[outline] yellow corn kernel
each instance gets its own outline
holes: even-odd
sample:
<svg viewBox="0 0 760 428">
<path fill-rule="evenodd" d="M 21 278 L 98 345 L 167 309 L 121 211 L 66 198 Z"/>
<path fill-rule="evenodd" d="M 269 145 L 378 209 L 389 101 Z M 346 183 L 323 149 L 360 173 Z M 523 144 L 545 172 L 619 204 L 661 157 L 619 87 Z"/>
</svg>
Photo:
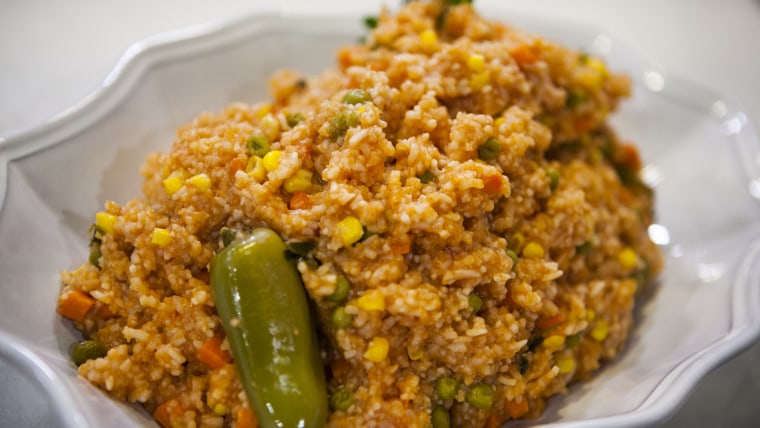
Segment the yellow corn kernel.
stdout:
<svg viewBox="0 0 760 428">
<path fill-rule="evenodd" d="M 246 170 L 249 176 L 258 182 L 262 182 L 265 178 L 267 172 L 264 166 L 263 159 L 257 156 L 252 156 L 249 160 Z"/>
<path fill-rule="evenodd" d="M 498 117 L 494 122 L 494 127 L 498 129 L 499 128 L 506 122 L 506 119 L 503 117 Z"/>
<path fill-rule="evenodd" d="M 415 361 L 420 360 L 424 355 L 424 351 L 420 348 L 415 349 L 407 348 L 407 354 L 410 360 Z"/>
<path fill-rule="evenodd" d="M 271 112 L 271 108 L 272 108 L 271 104 L 265 103 L 261 105 L 260 105 L 256 111 L 255 114 L 257 118 L 262 118 Z"/>
<path fill-rule="evenodd" d="M 484 71 L 478 73 L 471 76 L 469 82 L 472 89 L 478 91 L 482 89 L 490 83 L 490 74 L 488 71 Z"/>
<path fill-rule="evenodd" d="M 485 63 L 483 55 L 479 54 L 469 54 L 467 61 L 467 67 L 472 71 L 477 72 L 481 72 L 485 70 Z"/>
<path fill-rule="evenodd" d="M 175 193 L 183 186 L 183 182 L 179 177 L 175 176 L 168 176 L 163 182 L 164 188 L 167 194 L 171 195 Z"/>
<path fill-rule="evenodd" d="M 263 165 L 267 172 L 271 172 L 277 169 L 279 165 L 281 156 L 282 156 L 282 152 L 278 150 L 271 150 L 263 156 L 262 161 L 263 161 Z"/>
<path fill-rule="evenodd" d="M 114 224 L 117 219 L 115 215 L 102 211 L 96 213 L 95 218 L 95 222 L 96 226 L 100 228 L 104 233 L 112 233 L 113 231 Z"/>
<path fill-rule="evenodd" d="M 211 186 L 211 181 L 208 175 L 204 173 L 201 173 L 189 178 L 187 181 L 193 186 L 200 190 L 204 191 L 208 191 Z"/>
<path fill-rule="evenodd" d="M 579 84 L 587 88 L 594 90 L 598 90 L 601 88 L 603 77 L 602 73 L 595 69 L 591 68 L 582 69 L 577 77 L 577 80 Z"/>
<path fill-rule="evenodd" d="M 420 44 L 423 50 L 429 52 L 434 51 L 437 47 L 438 43 L 438 39 L 436 33 L 432 30 L 424 30 L 420 35 Z"/>
<path fill-rule="evenodd" d="M 217 416 L 223 416 L 227 414 L 228 410 L 227 406 L 221 403 L 219 403 L 214 406 L 213 411 Z"/>
<path fill-rule="evenodd" d="M 604 341 L 607 337 L 609 332 L 609 327 L 607 322 L 603 319 L 599 319 L 596 323 L 592 329 L 590 334 L 593 339 L 600 342 Z"/>
<path fill-rule="evenodd" d="M 275 141 L 279 135 L 280 129 L 280 124 L 278 120 L 271 114 L 266 114 L 262 119 L 261 124 L 260 122 L 261 133 L 266 137 L 268 141 Z"/>
<path fill-rule="evenodd" d="M 542 343 L 545 347 L 552 349 L 557 349 L 563 346 L 565 341 L 565 337 L 560 335 L 552 335 L 544 339 Z"/>
<path fill-rule="evenodd" d="M 593 322 L 595 318 L 595 311 L 591 309 L 587 309 L 589 310 L 586 310 L 585 317 L 588 322 Z"/>
<path fill-rule="evenodd" d="M 561 357 L 557 359 L 556 364 L 558 366 L 560 374 L 565 374 L 573 372 L 575 368 L 575 360 L 571 357 Z"/>
<path fill-rule="evenodd" d="M 522 251 L 523 256 L 530 258 L 541 258 L 545 256 L 545 251 L 543 247 L 539 244 L 535 242 L 530 242 L 526 244 Z"/>
<path fill-rule="evenodd" d="M 586 63 L 587 66 L 597 71 L 603 75 L 607 75 L 607 69 L 604 63 L 601 59 L 597 58 L 589 58 Z"/>
<path fill-rule="evenodd" d="M 363 236 L 363 227 L 360 221 L 355 217 L 349 216 L 337 223 L 337 230 L 342 242 L 343 242 L 344 246 L 348 246 L 358 241 Z"/>
<path fill-rule="evenodd" d="M 626 247 L 619 252 L 617 258 L 619 263 L 624 270 L 630 270 L 634 268 L 638 265 L 638 257 L 636 253 L 631 247 Z"/>
<path fill-rule="evenodd" d="M 363 295 L 357 299 L 356 303 L 357 307 L 363 310 L 368 311 L 381 311 L 385 310 L 385 299 L 382 293 L 377 290 L 369 290 Z"/>
<path fill-rule="evenodd" d="M 311 181 L 313 174 L 311 171 L 304 169 L 299 169 L 294 175 L 284 180 L 283 184 L 283 188 L 287 193 L 292 193 L 299 191 L 305 192 L 309 190 L 312 184 Z"/>
<path fill-rule="evenodd" d="M 364 355 L 367 360 L 377 363 L 383 361 L 387 356 L 389 348 L 389 343 L 387 339 L 383 337 L 374 337 L 371 341 Z"/>
<path fill-rule="evenodd" d="M 151 239 L 151 243 L 159 246 L 160 247 L 164 247 L 168 245 L 171 241 L 172 237 L 169 231 L 165 229 L 161 228 L 154 228 Z"/>
</svg>

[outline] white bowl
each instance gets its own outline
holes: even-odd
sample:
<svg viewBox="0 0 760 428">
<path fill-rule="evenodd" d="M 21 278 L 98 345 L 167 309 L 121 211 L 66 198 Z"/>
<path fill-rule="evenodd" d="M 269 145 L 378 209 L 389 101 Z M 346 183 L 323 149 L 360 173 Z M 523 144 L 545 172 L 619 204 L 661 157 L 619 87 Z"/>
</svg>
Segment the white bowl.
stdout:
<svg viewBox="0 0 760 428">
<path fill-rule="evenodd" d="M 108 198 L 122 203 L 139 194 L 141 181 L 137 170 L 149 152 L 168 149 L 176 129 L 202 111 L 217 110 L 234 101 L 255 102 L 266 98 L 266 78 L 276 69 L 288 67 L 312 74 L 332 65 L 334 49 L 362 35 L 359 15 L 330 18 L 260 12 L 233 22 L 204 25 L 151 38 L 131 47 L 97 92 L 38 129 L 0 139 L 0 356 L 41 385 L 64 427 L 134 426 L 152 424 L 152 418 L 136 407 L 116 402 L 78 377 L 67 351 L 79 335 L 55 312 L 60 270 L 79 266 L 88 255 L 87 230 L 94 214 Z M 760 333 L 760 222 L 757 215 L 760 195 L 760 144 L 743 111 L 734 103 L 703 88 L 671 76 L 610 32 L 593 26 L 510 14 L 493 4 L 485 11 L 493 17 L 606 58 L 614 69 L 628 71 L 635 81 L 635 93 L 613 120 L 621 136 L 637 142 L 645 159 L 644 179 L 656 187 L 658 224 L 650 233 L 667 254 L 667 265 L 656 292 L 642 299 L 629 344 L 617 360 L 604 366 L 593 380 L 571 387 L 569 395 L 553 398 L 541 419 L 514 424 L 557 426 L 640 426 L 660 421 L 675 410 L 698 380 L 713 368 L 751 343 Z"/>
</svg>

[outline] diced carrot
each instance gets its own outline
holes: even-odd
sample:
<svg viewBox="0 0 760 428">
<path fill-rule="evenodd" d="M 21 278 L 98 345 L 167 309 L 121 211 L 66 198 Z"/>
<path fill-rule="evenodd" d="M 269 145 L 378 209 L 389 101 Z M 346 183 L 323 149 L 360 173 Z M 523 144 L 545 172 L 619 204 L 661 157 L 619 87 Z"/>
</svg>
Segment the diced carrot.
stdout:
<svg viewBox="0 0 760 428">
<path fill-rule="evenodd" d="M 534 46 L 527 44 L 521 44 L 509 51 L 512 57 L 520 67 L 534 63 L 538 60 L 538 56 L 535 50 Z"/>
<path fill-rule="evenodd" d="M 640 155 L 636 147 L 631 144 L 625 144 L 620 145 L 616 155 L 618 162 L 630 168 L 631 170 L 636 171 L 640 170 L 642 162 L 641 161 Z"/>
<path fill-rule="evenodd" d="M 500 417 L 495 413 L 491 413 L 488 418 L 486 422 L 486 428 L 499 428 L 502 426 L 502 422 L 501 417 Z"/>
<path fill-rule="evenodd" d="M 505 406 L 506 413 L 513 419 L 516 419 L 528 413 L 529 407 L 527 399 L 524 396 L 520 401 L 512 400 L 506 401 Z"/>
<path fill-rule="evenodd" d="M 198 359 L 205 364 L 213 369 L 220 368 L 232 362 L 232 358 L 228 351 L 222 349 L 221 347 L 223 340 L 221 337 L 215 336 L 205 341 L 198 350 Z"/>
<path fill-rule="evenodd" d="M 575 128 L 578 132 L 584 133 L 593 130 L 596 124 L 593 120 L 585 119 L 582 118 L 580 119 L 575 120 L 574 124 Z"/>
<path fill-rule="evenodd" d="M 483 178 L 484 189 L 485 193 L 492 196 L 501 193 L 503 184 L 503 179 L 501 174 L 493 174 Z"/>
<path fill-rule="evenodd" d="M 302 191 L 297 191 L 292 194 L 289 206 L 290 210 L 303 209 L 308 209 L 311 207 L 310 198 L 308 194 Z"/>
<path fill-rule="evenodd" d="M 248 163 L 248 160 L 244 158 L 239 157 L 235 157 L 230 163 L 229 166 L 230 172 L 234 175 L 237 171 L 245 169 Z"/>
<path fill-rule="evenodd" d="M 176 399 L 171 399 L 164 402 L 155 409 L 153 415 L 157 422 L 164 428 L 168 428 L 173 426 L 172 421 L 182 415 L 184 411 Z"/>
<path fill-rule="evenodd" d="M 395 254 L 403 255 L 407 254 L 412 251 L 411 250 L 411 242 L 412 241 L 408 240 L 407 241 L 392 243 L 391 246 L 391 251 Z"/>
<path fill-rule="evenodd" d="M 90 295 L 80 291 L 75 290 L 70 292 L 60 300 L 59 300 L 58 313 L 67 318 L 77 321 L 82 321 L 86 315 L 96 302 Z"/>
<path fill-rule="evenodd" d="M 235 428 L 256 428 L 259 426 L 258 421 L 254 413 L 250 408 L 246 407 L 242 407 L 238 410 L 235 424 Z"/>
<path fill-rule="evenodd" d="M 539 318 L 536 324 L 537 330 L 547 330 L 559 324 L 564 321 L 564 317 L 560 314 L 548 317 Z"/>
</svg>

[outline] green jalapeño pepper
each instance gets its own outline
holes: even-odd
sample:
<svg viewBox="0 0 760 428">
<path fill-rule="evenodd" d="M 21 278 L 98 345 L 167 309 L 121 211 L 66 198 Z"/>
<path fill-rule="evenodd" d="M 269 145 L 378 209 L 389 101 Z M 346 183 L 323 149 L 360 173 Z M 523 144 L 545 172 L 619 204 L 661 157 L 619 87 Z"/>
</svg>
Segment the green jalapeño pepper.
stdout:
<svg viewBox="0 0 760 428">
<path fill-rule="evenodd" d="M 311 322 L 306 294 L 296 268 L 285 256 L 286 247 L 280 237 L 271 229 L 257 228 L 246 238 L 233 242 L 216 254 L 211 263 L 211 284 L 217 310 L 221 318 L 244 389 L 262 427 L 297 428 L 320 427 L 325 424 L 327 412 L 327 394 L 323 368 L 321 362 L 316 334 Z"/>
</svg>

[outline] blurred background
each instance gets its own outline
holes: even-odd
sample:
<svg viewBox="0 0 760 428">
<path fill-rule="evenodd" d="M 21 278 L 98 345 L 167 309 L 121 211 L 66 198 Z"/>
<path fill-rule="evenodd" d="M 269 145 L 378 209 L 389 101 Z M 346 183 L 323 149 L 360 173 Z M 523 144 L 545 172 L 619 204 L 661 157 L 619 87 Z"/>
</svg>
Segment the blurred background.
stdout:
<svg viewBox="0 0 760 428">
<path fill-rule="evenodd" d="M 44 123 L 56 114 L 81 100 L 98 87 L 131 44 L 155 34 L 192 25 L 235 18 L 252 9 L 253 0 L 223 0 L 204 2 L 132 0 L 128 2 L 93 0 L 69 0 L 64 2 L 3 0 L 0 21 L 0 138 Z M 702 85 L 742 104 L 756 128 L 760 126 L 760 2 L 756 0 L 671 0 L 666 2 L 654 0 L 625 1 L 621 0 L 501 0 L 519 12 L 590 23 L 608 29 L 633 45 L 671 73 Z M 760 344 L 756 344 L 711 373 L 698 384 L 679 410 L 662 426 L 747 427 L 760 425 Z M 8 364 L 0 360 L 0 427 L 56 427 L 56 422 L 37 387 L 18 375 Z M 382 1 L 293 1 L 283 2 L 282 8 L 293 11 L 317 11 L 323 8 L 335 9 L 347 14 L 360 10 L 374 10 Z M 395 6 L 400 2 L 388 0 L 388 5 Z"/>
</svg>

